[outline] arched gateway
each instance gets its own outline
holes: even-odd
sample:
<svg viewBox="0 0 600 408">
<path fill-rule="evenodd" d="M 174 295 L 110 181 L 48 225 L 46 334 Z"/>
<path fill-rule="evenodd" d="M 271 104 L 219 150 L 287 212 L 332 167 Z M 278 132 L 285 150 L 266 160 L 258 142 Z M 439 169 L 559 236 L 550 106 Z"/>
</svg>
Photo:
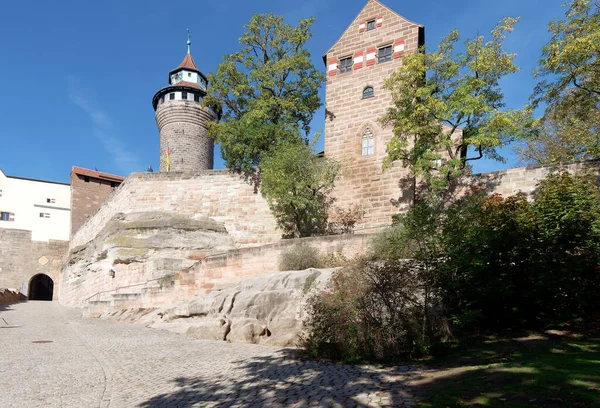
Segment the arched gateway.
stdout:
<svg viewBox="0 0 600 408">
<path fill-rule="evenodd" d="M 28 294 L 28 300 L 34 300 L 51 301 L 53 298 L 54 283 L 52 279 L 47 275 L 43 274 L 36 275 L 30 280 Z"/>
</svg>

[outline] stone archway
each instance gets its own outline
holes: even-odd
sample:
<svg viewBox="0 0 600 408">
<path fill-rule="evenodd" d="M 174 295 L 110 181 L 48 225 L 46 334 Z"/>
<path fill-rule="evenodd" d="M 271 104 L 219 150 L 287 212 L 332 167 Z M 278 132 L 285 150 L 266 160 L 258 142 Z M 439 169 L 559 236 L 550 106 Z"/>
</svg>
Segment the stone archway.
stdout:
<svg viewBox="0 0 600 408">
<path fill-rule="evenodd" d="M 37 274 L 29 281 L 28 300 L 33 300 L 52 301 L 53 298 L 54 284 L 53 280 L 47 275 L 43 274 Z"/>
</svg>

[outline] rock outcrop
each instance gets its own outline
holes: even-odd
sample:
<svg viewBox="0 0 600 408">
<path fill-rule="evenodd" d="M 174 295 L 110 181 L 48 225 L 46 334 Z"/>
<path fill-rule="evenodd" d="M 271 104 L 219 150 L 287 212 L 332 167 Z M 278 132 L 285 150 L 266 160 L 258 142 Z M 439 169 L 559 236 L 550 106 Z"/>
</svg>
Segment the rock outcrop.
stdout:
<svg viewBox="0 0 600 408">
<path fill-rule="evenodd" d="M 139 295 L 142 287 L 152 281 L 159 286 L 181 271 L 191 267 L 207 256 L 235 249 L 236 245 L 222 224 L 210 218 L 184 214 L 174 214 L 160 211 L 124 214 L 116 214 L 93 240 L 77 248 L 73 248 L 62 274 L 64 284 L 60 302 L 74 306 L 86 306 L 86 301 L 109 301 L 111 296 L 122 295 Z M 122 288 L 132 288 L 129 292 Z M 120 289 L 120 294 L 112 292 Z"/>
<path fill-rule="evenodd" d="M 282 346 L 295 346 L 302 329 L 303 321 L 306 315 L 306 301 L 311 292 L 323 287 L 332 274 L 333 269 L 318 270 L 310 269 L 305 271 L 281 272 L 261 277 L 251 278 L 234 283 L 217 285 L 207 295 L 198 295 L 191 300 L 172 307 L 152 310 L 133 309 L 105 314 L 103 318 L 143 323 L 150 327 L 168 330 L 207 340 L 222 340 Z"/>
</svg>

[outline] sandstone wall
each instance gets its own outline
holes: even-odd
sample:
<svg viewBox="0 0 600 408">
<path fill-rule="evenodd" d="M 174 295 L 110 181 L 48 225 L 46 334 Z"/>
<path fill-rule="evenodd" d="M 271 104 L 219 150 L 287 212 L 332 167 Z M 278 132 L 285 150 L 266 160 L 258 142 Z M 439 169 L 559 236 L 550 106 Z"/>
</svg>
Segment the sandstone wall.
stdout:
<svg viewBox="0 0 600 408">
<path fill-rule="evenodd" d="M 277 272 L 280 254 L 300 242 L 307 242 L 319 249 L 322 253 L 331 252 L 342 252 L 348 258 L 364 253 L 372 236 L 365 234 L 332 236 L 287 240 L 263 246 L 234 249 L 217 250 L 205 244 L 209 242 L 222 242 L 221 248 L 227 248 L 226 235 L 211 235 L 205 242 L 204 248 L 196 238 L 197 249 L 191 248 L 188 243 L 185 248 L 159 253 L 155 248 L 149 253 L 140 254 L 140 248 L 131 249 L 116 247 L 103 255 L 101 251 L 104 247 L 90 252 L 81 260 L 72 259 L 63 272 L 60 302 L 64 304 L 74 306 L 96 305 L 102 314 L 108 310 L 136 307 L 152 308 L 172 305 L 190 299 L 199 294 L 207 294 L 217 286 L 241 281 L 245 279 L 264 276 Z M 116 273 L 112 275 L 108 272 L 112 269 Z"/>
<path fill-rule="evenodd" d="M 260 194 L 255 194 L 252 187 L 239 177 L 225 170 L 214 170 L 192 173 L 173 172 L 167 173 L 134 173 L 128 177 L 124 183 L 112 193 L 101 208 L 83 224 L 71 238 L 71 248 L 83 245 L 95 237 L 115 214 L 150 211 L 162 211 L 208 217 L 223 223 L 227 231 L 240 246 L 251 246 L 278 241 L 282 233 L 276 230 L 276 223 L 270 211 L 267 203 Z"/>
<path fill-rule="evenodd" d="M 336 204 L 344 208 L 358 202 L 365 211 L 365 216 L 359 225 L 360 229 L 372 230 L 389 225 L 391 218 L 398 210 L 390 200 L 399 198 L 403 191 L 399 184 L 400 178 L 408 172 L 397 165 L 387 171 L 382 171 L 383 160 L 386 155 L 386 146 L 392 135 L 392 128 L 382 128 L 378 121 L 392 102 L 391 94 L 383 88 L 384 80 L 403 63 L 400 53 L 394 54 L 392 60 L 380 63 L 375 58 L 371 64 L 368 54 L 384 46 L 394 46 L 397 41 L 403 41 L 404 53 L 415 52 L 423 40 L 423 27 L 405 19 L 377 1 L 370 1 L 351 24 L 342 36 L 327 53 L 328 67 L 347 57 L 354 57 L 355 64 L 350 72 L 328 71 L 326 86 L 325 155 L 337 159 L 342 165 L 341 177 L 336 186 L 335 195 L 338 200 Z M 362 155 L 362 140 L 367 132 L 373 136 L 373 154 Z M 381 24 L 374 29 L 361 31 L 360 24 L 381 17 Z M 363 89 L 373 87 L 374 97 L 363 98 Z"/>
<path fill-rule="evenodd" d="M 202 107 L 201 103 L 193 101 L 175 100 L 167 100 L 156 108 L 156 121 L 160 135 L 160 171 L 167 171 L 166 155 L 167 149 L 170 148 L 171 160 L 171 171 L 196 171 L 213 169 L 214 141 L 208 134 L 207 122 L 217 120 L 215 113 L 209 107 Z"/>
<path fill-rule="evenodd" d="M 71 193 L 71 234 L 77 231 L 86 220 L 93 214 L 94 214 L 106 199 L 120 183 L 116 181 L 103 180 L 79 174 L 72 172 L 70 177 Z"/>
<path fill-rule="evenodd" d="M 59 274 L 68 250 L 68 241 L 31 241 L 31 231 L 19 230 L 0 229 L 0 288 L 14 288 L 28 294 L 28 285 L 32 277 L 38 274 L 45 274 L 52 278 L 55 284 L 54 291 L 54 299 L 57 299 L 58 290 Z"/>
<path fill-rule="evenodd" d="M 558 165 L 542 165 L 517 168 L 494 172 L 475 174 L 465 178 L 462 182 L 456 194 L 461 195 L 465 193 L 470 186 L 480 186 L 489 194 L 497 193 L 507 197 L 520 192 L 527 194 L 531 198 L 539 182 L 548 176 L 551 171 L 556 171 L 565 170 L 570 172 L 587 171 L 600 176 L 600 161 L 588 161 L 583 162 L 566 163 Z"/>
</svg>

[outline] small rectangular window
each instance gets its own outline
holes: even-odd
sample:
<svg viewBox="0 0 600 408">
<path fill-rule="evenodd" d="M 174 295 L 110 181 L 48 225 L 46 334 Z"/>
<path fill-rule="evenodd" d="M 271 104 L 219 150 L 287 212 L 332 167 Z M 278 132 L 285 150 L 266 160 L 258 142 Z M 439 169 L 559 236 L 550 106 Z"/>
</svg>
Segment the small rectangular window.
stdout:
<svg viewBox="0 0 600 408">
<path fill-rule="evenodd" d="M 190 72 L 188 72 L 188 77 L 191 77 L 192 75 L 192 73 Z"/>
<path fill-rule="evenodd" d="M 89 183 L 90 181 L 90 180 L 89 176 L 85 176 L 84 178 L 84 182 Z"/>
<path fill-rule="evenodd" d="M 182 98 L 183 100 L 187 100 L 188 98 L 187 99 L 188 93 L 186 92 L 182 92 Z"/>
<path fill-rule="evenodd" d="M 200 102 L 200 95 L 196 94 L 194 96 L 194 101 L 199 102 Z"/>
<path fill-rule="evenodd" d="M 392 46 L 390 45 L 391 46 L 382 47 L 378 49 L 378 63 L 380 63 L 387 62 L 392 60 Z"/>
<path fill-rule="evenodd" d="M 367 31 L 374 30 L 376 27 L 376 22 L 375 20 L 371 20 L 367 22 Z"/>
<path fill-rule="evenodd" d="M 39 217 L 42 218 L 44 218 L 45 213 L 39 213 Z"/>
<path fill-rule="evenodd" d="M 6 212 L 0 212 L 0 220 L 3 221 L 9 221 L 10 219 L 10 213 Z"/>
<path fill-rule="evenodd" d="M 339 67 L 339 72 L 342 73 L 348 72 L 352 71 L 353 63 L 353 58 L 351 57 L 347 57 L 349 58 L 344 58 L 340 60 Z"/>
<path fill-rule="evenodd" d="M 55 203 L 55 199 L 51 198 L 47 198 L 47 203 Z"/>
<path fill-rule="evenodd" d="M 169 100 L 174 100 L 175 98 L 175 93 L 170 93 L 169 96 Z"/>
<path fill-rule="evenodd" d="M 115 182 L 111 182 L 111 188 L 116 188 L 116 183 Z"/>
</svg>

